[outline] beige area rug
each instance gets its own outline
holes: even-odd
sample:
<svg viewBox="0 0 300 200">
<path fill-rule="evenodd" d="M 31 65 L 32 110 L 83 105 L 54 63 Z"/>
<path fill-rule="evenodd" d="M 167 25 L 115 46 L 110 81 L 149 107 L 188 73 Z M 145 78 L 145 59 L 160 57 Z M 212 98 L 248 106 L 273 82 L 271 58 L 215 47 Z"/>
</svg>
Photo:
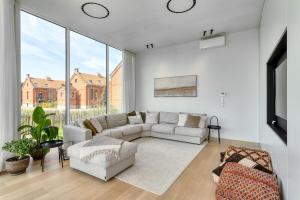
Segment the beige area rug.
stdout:
<svg viewBox="0 0 300 200">
<path fill-rule="evenodd" d="M 156 194 L 161 195 L 167 191 L 168 189 L 175 181 L 195 157 L 203 148 L 207 143 L 205 142 L 200 145 L 186 143 L 154 138 L 143 138 L 133 141 L 138 144 L 138 151 L 136 155 L 136 161 L 134 165 L 115 177 L 122 181 L 151 192 Z"/>
</svg>

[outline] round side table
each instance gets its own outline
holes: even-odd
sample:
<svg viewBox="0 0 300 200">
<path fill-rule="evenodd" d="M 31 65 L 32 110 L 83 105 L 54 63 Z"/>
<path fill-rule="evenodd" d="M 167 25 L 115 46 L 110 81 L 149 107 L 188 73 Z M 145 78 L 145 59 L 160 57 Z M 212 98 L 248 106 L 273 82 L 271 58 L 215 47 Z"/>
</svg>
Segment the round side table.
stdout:
<svg viewBox="0 0 300 200">
<path fill-rule="evenodd" d="M 42 149 L 52 148 L 56 148 L 57 147 L 58 149 L 59 161 L 61 164 L 61 165 L 63 169 L 63 164 L 64 156 L 62 147 L 63 143 L 63 141 L 61 140 L 55 140 L 51 141 L 47 141 L 40 144 L 42 145 L 40 145 Z M 43 155 L 43 157 L 41 161 L 42 171 L 43 173 L 44 171 L 44 161 L 45 155 Z"/>
<path fill-rule="evenodd" d="M 217 125 L 208 125 L 209 132 L 208 139 L 209 142 L 210 138 L 211 129 L 218 130 L 218 140 L 220 145 L 220 132 L 221 126 Z"/>
</svg>

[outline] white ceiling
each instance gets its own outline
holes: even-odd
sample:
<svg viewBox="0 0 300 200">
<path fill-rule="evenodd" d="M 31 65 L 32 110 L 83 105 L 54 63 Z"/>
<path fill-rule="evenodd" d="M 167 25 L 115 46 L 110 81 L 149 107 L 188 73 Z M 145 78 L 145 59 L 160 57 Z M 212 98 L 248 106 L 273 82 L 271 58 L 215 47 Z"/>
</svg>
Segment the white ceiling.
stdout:
<svg viewBox="0 0 300 200">
<path fill-rule="evenodd" d="M 233 32 L 258 27 L 263 6 L 264 0 L 197 0 L 196 6 L 189 12 L 181 14 L 176 14 L 169 12 L 166 8 L 167 0 L 20 0 L 21 8 L 31 13 L 52 21 L 95 39 L 111 45 L 120 49 L 126 49 L 136 53 L 146 49 L 145 45 L 149 43 L 153 43 L 155 48 L 177 44 L 196 40 L 200 38 L 204 30 L 214 29 L 218 32 Z M 97 19 L 91 18 L 83 14 L 81 10 L 81 5 L 86 2 L 92 2 L 102 3 L 110 10 L 110 14 L 108 18 L 104 19 Z M 171 7 L 186 8 L 192 4 L 192 0 L 173 0 Z"/>
</svg>

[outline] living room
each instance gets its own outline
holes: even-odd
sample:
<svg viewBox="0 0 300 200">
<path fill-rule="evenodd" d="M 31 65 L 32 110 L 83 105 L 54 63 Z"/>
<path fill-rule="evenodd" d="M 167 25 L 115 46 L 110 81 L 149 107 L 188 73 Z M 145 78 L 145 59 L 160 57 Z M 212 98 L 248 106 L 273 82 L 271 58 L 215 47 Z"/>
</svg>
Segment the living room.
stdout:
<svg viewBox="0 0 300 200">
<path fill-rule="evenodd" d="M 292 0 L 166 0 L 157 2 L 132 0 L 122 1 L 96 0 L 92 1 L 24 0 L 1 0 L 0 5 L 0 148 L 0 199 L 212 199 L 299 199 L 300 195 L 298 188 L 300 158 L 298 144 L 300 101 L 299 82 L 299 42 L 300 2 Z"/>
</svg>

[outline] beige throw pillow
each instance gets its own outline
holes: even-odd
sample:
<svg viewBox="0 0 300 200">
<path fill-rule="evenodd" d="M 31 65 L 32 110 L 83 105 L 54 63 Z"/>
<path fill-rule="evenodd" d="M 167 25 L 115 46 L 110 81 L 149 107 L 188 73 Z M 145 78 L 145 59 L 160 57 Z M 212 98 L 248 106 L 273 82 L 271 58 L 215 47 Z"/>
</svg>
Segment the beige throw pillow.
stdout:
<svg viewBox="0 0 300 200">
<path fill-rule="evenodd" d="M 206 116 L 201 116 L 201 118 L 199 124 L 199 128 L 206 128 L 207 127 L 207 123 L 208 117 Z"/>
<path fill-rule="evenodd" d="M 100 122 L 99 122 L 97 118 L 91 118 L 90 121 L 93 126 L 94 126 L 97 131 L 97 133 L 101 133 L 103 130 L 103 129 Z"/>
<path fill-rule="evenodd" d="M 188 114 L 179 114 L 179 118 L 177 126 L 182 127 L 184 127 L 187 119 Z"/>
<path fill-rule="evenodd" d="M 199 123 L 201 119 L 201 118 L 200 116 L 196 116 L 188 115 L 187 118 L 185 125 L 185 127 L 194 128 L 199 128 Z"/>
</svg>

